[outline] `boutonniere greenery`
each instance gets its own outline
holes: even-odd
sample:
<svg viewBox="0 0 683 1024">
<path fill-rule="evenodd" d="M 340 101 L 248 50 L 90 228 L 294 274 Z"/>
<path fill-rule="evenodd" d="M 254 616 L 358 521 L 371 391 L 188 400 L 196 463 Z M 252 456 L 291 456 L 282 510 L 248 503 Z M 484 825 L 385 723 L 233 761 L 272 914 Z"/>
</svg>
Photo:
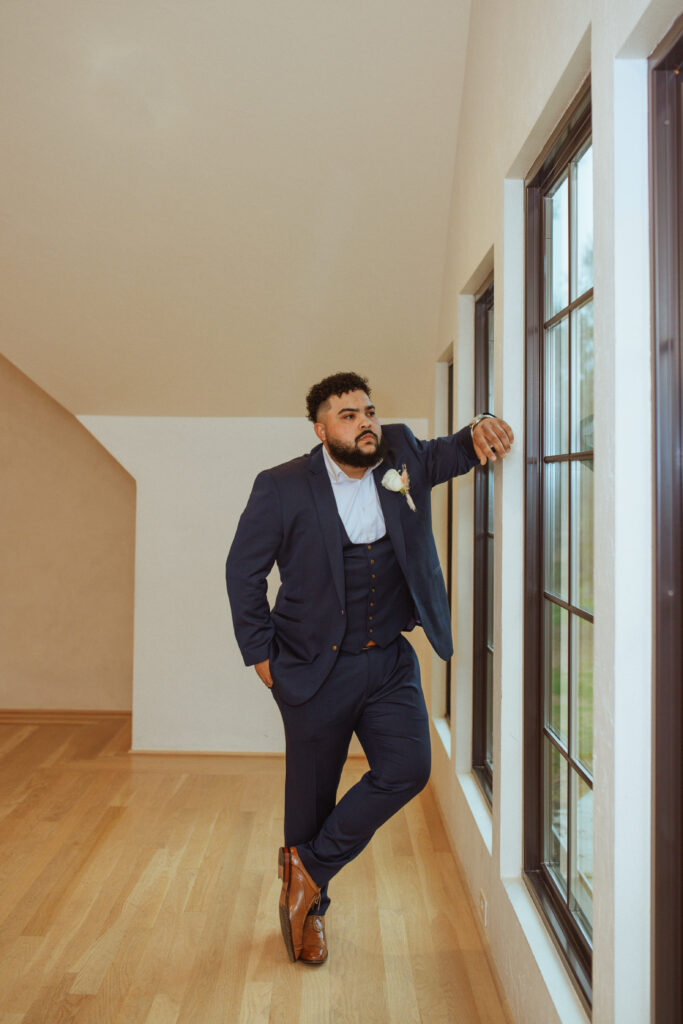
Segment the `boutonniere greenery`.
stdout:
<svg viewBox="0 0 683 1024">
<path fill-rule="evenodd" d="M 411 511 L 416 511 L 416 507 L 409 492 L 410 490 L 410 479 L 405 463 L 400 473 L 395 469 L 388 470 L 383 477 L 381 482 L 383 487 L 394 492 L 403 494 Z"/>
</svg>

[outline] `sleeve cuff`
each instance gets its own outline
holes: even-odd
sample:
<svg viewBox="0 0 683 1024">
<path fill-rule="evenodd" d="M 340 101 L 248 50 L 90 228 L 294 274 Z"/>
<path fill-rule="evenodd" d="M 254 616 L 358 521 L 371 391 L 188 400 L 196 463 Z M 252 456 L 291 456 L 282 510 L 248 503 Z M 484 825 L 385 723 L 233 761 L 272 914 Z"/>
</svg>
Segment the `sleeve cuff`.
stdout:
<svg viewBox="0 0 683 1024">
<path fill-rule="evenodd" d="M 270 659 L 270 643 L 266 646 L 252 649 L 242 652 L 244 663 L 248 668 L 256 664 L 264 661 Z"/>
<path fill-rule="evenodd" d="M 474 462 L 478 463 L 478 458 L 476 455 L 473 444 L 471 425 L 468 425 L 460 430 L 456 435 L 461 442 L 467 456 Z"/>
</svg>

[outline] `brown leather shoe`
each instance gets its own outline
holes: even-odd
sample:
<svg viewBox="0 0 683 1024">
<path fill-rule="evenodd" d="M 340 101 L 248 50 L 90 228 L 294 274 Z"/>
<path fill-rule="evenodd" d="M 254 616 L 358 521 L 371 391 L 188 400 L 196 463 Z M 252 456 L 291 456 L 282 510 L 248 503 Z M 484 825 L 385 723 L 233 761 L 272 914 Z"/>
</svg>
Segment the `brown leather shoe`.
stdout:
<svg viewBox="0 0 683 1024">
<path fill-rule="evenodd" d="M 325 934 L 324 916 L 308 914 L 305 920 L 303 928 L 303 938 L 301 951 L 299 959 L 303 963 L 314 965 L 319 965 L 325 962 L 328 956 L 328 952 Z"/>
<path fill-rule="evenodd" d="M 299 958 L 303 943 L 303 931 L 307 913 L 314 903 L 318 905 L 320 901 L 320 890 L 306 870 L 298 855 L 296 847 L 282 847 L 279 851 L 278 875 L 283 881 L 279 904 L 279 910 L 282 933 L 290 959 L 294 962 Z"/>
</svg>

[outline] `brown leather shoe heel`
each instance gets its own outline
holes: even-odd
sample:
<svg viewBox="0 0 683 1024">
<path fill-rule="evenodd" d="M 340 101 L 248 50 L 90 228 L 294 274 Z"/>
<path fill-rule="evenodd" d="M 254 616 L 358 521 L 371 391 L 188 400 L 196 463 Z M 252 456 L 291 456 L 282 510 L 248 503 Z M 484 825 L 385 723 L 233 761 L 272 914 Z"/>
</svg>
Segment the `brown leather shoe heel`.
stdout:
<svg viewBox="0 0 683 1024">
<path fill-rule="evenodd" d="M 320 890 L 306 870 L 298 855 L 296 847 L 283 847 L 279 849 L 278 866 L 278 875 L 283 881 L 279 904 L 281 930 L 290 959 L 295 962 L 301 954 L 303 942 L 303 930 L 308 911 L 314 903 L 319 905 L 320 897 Z"/>
<path fill-rule="evenodd" d="M 304 919 L 302 947 L 299 959 L 303 963 L 311 965 L 320 965 L 326 961 L 328 954 L 325 932 L 324 915 L 309 915 Z"/>
</svg>

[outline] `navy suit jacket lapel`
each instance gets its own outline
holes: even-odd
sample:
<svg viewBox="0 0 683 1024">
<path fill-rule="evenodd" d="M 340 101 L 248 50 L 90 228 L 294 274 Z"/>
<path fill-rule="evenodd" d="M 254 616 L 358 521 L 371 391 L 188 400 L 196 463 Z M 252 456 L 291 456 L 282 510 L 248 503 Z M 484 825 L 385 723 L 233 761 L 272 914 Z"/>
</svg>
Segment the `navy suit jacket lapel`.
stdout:
<svg viewBox="0 0 683 1024">
<path fill-rule="evenodd" d="M 324 540 L 330 563 L 334 584 L 338 594 L 341 608 L 345 606 L 345 586 L 342 541 L 337 507 L 322 453 L 322 445 L 312 450 L 310 455 L 309 478 Z"/>
<path fill-rule="evenodd" d="M 393 451 L 373 472 L 376 486 L 388 534 L 391 540 L 397 559 L 405 577 L 408 578 L 408 573 L 405 540 L 401 518 L 401 503 L 405 501 L 405 497 L 399 493 L 390 491 L 381 485 L 381 481 L 384 475 L 394 464 L 392 459 Z"/>
</svg>

